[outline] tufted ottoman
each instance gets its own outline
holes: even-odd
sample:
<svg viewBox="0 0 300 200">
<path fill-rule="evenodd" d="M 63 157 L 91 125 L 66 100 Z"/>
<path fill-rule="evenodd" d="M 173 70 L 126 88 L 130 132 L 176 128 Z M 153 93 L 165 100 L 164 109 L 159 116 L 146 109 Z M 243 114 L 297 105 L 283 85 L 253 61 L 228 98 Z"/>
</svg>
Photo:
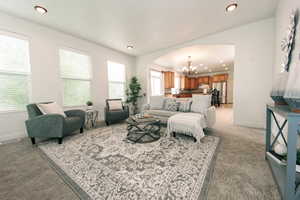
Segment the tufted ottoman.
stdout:
<svg viewBox="0 0 300 200">
<path fill-rule="evenodd" d="M 204 115 L 203 115 L 199 113 L 182 113 L 171 116 L 168 120 L 167 127 L 169 137 L 170 136 L 175 136 L 176 133 L 179 133 L 194 137 L 195 142 L 201 142 L 200 140 L 205 136 L 204 134 L 203 127 L 206 127 Z"/>
</svg>

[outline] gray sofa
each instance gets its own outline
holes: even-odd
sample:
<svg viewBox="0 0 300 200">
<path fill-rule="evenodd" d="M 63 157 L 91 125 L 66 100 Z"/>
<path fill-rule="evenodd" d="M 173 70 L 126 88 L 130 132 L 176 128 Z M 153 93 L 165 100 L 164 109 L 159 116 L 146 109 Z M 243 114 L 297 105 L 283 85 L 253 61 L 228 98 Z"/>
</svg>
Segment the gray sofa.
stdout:
<svg viewBox="0 0 300 200">
<path fill-rule="evenodd" d="M 164 107 L 164 103 L 168 98 L 162 96 L 158 97 L 159 96 L 155 97 L 150 97 L 150 102 L 149 104 L 145 104 L 142 109 L 144 114 L 148 114 L 153 116 L 161 120 L 161 123 L 167 124 L 168 118 L 172 116 L 183 112 L 177 111 L 170 111 L 165 109 Z M 212 128 L 214 125 L 216 121 L 216 115 L 215 108 L 214 106 L 210 106 L 211 104 L 211 98 L 209 97 L 203 99 L 202 96 L 199 101 L 207 101 L 205 104 L 207 105 L 203 107 L 200 113 L 196 107 L 195 107 L 197 103 L 199 103 L 197 98 L 193 97 L 194 98 L 175 98 L 173 99 L 177 102 L 187 101 L 191 101 L 191 108 L 189 112 L 184 112 L 185 113 L 198 113 L 204 115 L 204 116 L 206 127 L 202 127 L 205 129 L 206 128 Z M 162 105 L 160 106 L 161 103 L 157 103 L 158 101 L 162 102 Z M 159 100 L 157 99 L 161 98 L 164 100 Z M 202 103 L 204 102 L 199 102 Z"/>
</svg>

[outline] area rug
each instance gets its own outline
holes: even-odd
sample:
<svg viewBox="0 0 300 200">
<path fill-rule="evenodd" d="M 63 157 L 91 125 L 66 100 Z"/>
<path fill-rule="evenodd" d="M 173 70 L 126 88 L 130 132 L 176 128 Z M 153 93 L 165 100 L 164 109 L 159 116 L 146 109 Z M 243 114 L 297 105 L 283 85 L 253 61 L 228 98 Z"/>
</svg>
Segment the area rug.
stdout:
<svg viewBox="0 0 300 200">
<path fill-rule="evenodd" d="M 125 140 L 127 132 L 125 125 L 114 125 L 116 126 L 104 127 L 66 138 L 62 145 L 58 145 L 56 141 L 50 141 L 40 144 L 39 147 L 45 156 L 61 176 L 82 199 L 129 200 L 148 200 L 180 199 L 199 200 L 204 188 L 208 187 L 205 182 L 209 173 L 208 173 L 213 167 L 212 163 L 215 152 L 219 142 L 219 138 L 212 136 L 206 136 L 201 143 L 196 143 L 189 138 L 182 137 L 176 138 L 172 138 L 164 136 L 156 142 L 143 144 L 134 144 L 130 143 Z"/>
</svg>

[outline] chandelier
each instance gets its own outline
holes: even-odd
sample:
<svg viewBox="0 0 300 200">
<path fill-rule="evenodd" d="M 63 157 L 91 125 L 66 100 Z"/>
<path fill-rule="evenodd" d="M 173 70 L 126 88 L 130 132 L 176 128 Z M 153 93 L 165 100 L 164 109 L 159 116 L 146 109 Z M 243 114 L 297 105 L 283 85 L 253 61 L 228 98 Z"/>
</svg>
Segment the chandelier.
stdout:
<svg viewBox="0 0 300 200">
<path fill-rule="evenodd" d="M 188 56 L 188 59 L 187 66 L 183 67 L 182 70 L 183 74 L 188 75 L 194 75 L 198 74 L 197 68 L 194 66 L 192 66 L 191 56 Z"/>
</svg>

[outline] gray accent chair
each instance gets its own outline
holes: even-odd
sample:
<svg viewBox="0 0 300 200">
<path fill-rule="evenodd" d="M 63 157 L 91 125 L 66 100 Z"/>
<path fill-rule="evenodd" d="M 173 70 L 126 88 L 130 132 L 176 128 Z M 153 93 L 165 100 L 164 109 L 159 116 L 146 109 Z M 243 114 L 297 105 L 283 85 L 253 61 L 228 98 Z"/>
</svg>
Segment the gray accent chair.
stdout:
<svg viewBox="0 0 300 200">
<path fill-rule="evenodd" d="M 127 106 L 122 103 L 123 107 L 123 109 L 117 110 L 111 110 L 109 107 L 109 102 L 112 101 L 122 101 L 122 99 L 108 99 L 106 100 L 105 115 L 105 121 L 107 126 L 111 125 L 110 124 L 119 122 L 124 120 L 128 118 L 129 116 L 129 110 L 128 106 Z"/>
<path fill-rule="evenodd" d="M 57 114 L 42 114 L 36 103 L 27 105 L 28 118 L 25 122 L 26 127 L 28 135 L 31 138 L 32 144 L 35 144 L 35 137 L 44 138 L 58 138 L 58 143 L 61 144 L 64 136 L 69 135 L 73 132 L 80 129 L 80 133 L 83 133 L 83 129 L 85 121 L 85 111 L 81 110 L 71 110 L 65 111 L 66 118 L 61 115 Z"/>
</svg>

